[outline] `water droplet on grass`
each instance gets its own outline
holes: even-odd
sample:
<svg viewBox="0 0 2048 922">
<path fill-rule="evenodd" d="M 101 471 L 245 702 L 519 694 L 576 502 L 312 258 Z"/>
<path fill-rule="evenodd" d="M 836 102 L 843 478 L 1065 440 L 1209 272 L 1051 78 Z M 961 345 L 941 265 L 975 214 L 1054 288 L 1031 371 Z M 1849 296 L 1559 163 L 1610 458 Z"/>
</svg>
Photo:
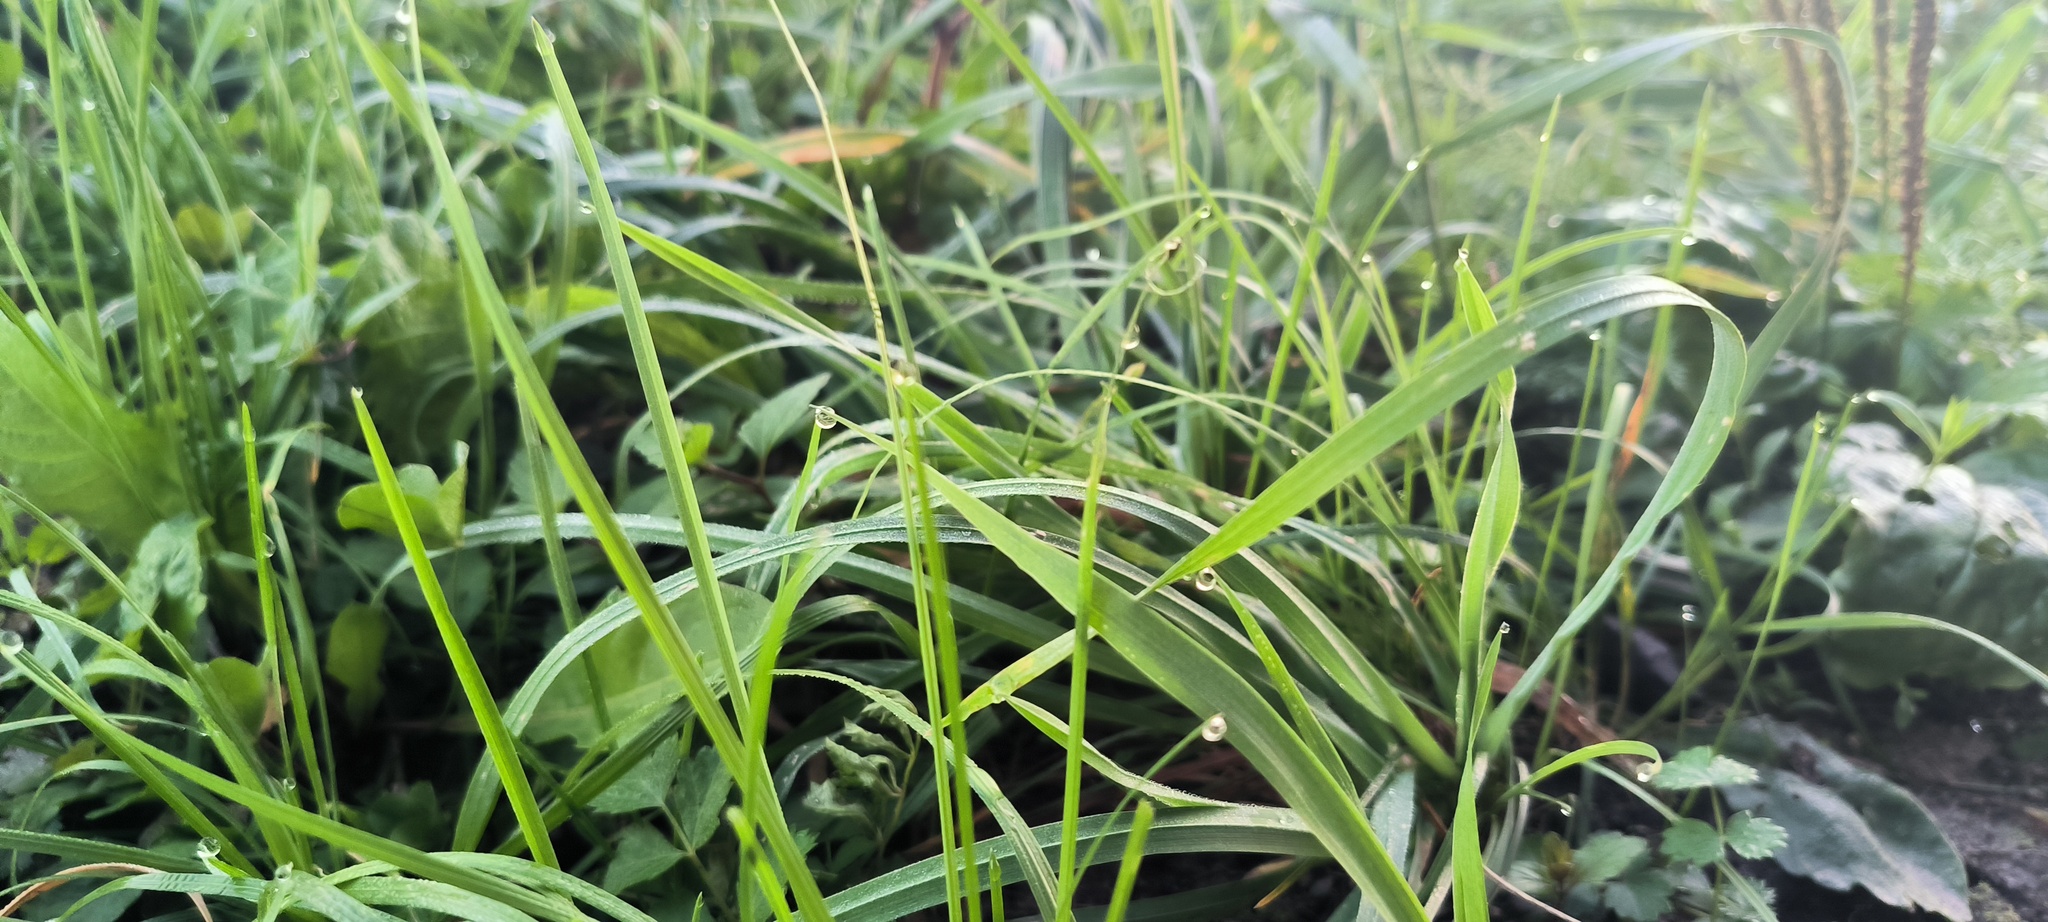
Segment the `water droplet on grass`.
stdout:
<svg viewBox="0 0 2048 922">
<path fill-rule="evenodd" d="M 96 103 L 90 99 L 82 99 L 79 107 L 84 111 L 88 112 L 95 111 L 97 107 Z"/>
<path fill-rule="evenodd" d="M 24 649 L 25 641 L 19 633 L 11 630 L 0 630 L 0 655 L 13 656 L 20 653 Z"/>
<path fill-rule="evenodd" d="M 1219 577 L 1214 569 L 1206 567 L 1199 571 L 1194 580 L 1194 588 L 1200 591 L 1211 591 L 1219 585 Z"/>
<path fill-rule="evenodd" d="M 1546 223 L 1549 228 L 1560 228 L 1564 221 L 1564 217 L 1560 214 L 1553 214 L 1547 219 Z"/>
<path fill-rule="evenodd" d="M 1696 607 L 1688 604 L 1682 607 L 1680 615 L 1682 621 L 1689 623 L 1696 622 L 1700 616 Z"/>
<path fill-rule="evenodd" d="M 1681 246 L 1688 247 L 1694 246 L 1698 242 L 1696 237 L 1689 234 L 1681 237 L 1680 242 Z"/>
<path fill-rule="evenodd" d="M 211 837 L 207 837 L 199 840 L 195 848 L 195 853 L 200 859 L 205 860 L 215 858 L 221 853 L 222 845 L 218 839 Z"/>
<path fill-rule="evenodd" d="M 1414 172 L 1419 168 L 1420 164 L 1419 159 L 1410 159 L 1405 166 L 1405 170 L 1408 172 Z"/>
<path fill-rule="evenodd" d="M 1420 289 L 1424 291 L 1432 290 L 1433 286 L 1433 280 L 1423 280 L 1420 284 Z"/>
<path fill-rule="evenodd" d="M 1208 719 L 1203 725 L 1201 732 L 1202 738 L 1209 742 L 1219 742 L 1227 735 L 1228 726 L 1224 715 L 1219 713 Z"/>
<path fill-rule="evenodd" d="M 827 430 L 835 428 L 839 420 L 835 410 L 828 406 L 818 405 L 813 407 L 814 423 L 818 429 Z"/>
</svg>

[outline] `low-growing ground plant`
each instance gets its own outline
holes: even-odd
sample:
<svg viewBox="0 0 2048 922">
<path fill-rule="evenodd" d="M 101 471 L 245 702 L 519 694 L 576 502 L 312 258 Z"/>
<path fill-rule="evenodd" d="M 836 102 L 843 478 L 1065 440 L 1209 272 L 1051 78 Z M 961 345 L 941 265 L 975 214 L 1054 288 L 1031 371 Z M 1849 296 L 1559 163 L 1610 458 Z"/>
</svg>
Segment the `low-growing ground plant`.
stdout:
<svg viewBox="0 0 2048 922">
<path fill-rule="evenodd" d="M 1967 920 L 1971 866 L 1915 792 L 1852 758 L 1874 707 L 1905 728 L 1940 698 L 2048 688 L 2044 374 L 2037 11 L 1924 2 L 1629 8 L 1516 0 L 1507 4 L 677 0 L 481 4 L 441 0 L 29 0 L 0 4 L 0 513 L 0 848 L 9 872 L 0 918 L 724 919 L 1803 919 L 1799 887 Z"/>
</svg>

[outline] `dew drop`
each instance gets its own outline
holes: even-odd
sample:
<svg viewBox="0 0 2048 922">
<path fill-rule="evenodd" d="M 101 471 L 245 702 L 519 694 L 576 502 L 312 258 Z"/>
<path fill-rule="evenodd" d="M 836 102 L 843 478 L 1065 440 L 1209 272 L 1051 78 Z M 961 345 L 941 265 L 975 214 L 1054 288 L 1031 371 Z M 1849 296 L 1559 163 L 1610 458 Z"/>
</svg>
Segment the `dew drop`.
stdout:
<svg viewBox="0 0 2048 922">
<path fill-rule="evenodd" d="M 440 121 L 449 121 L 452 117 L 452 113 L 449 109 L 434 109 L 434 117 Z"/>
<path fill-rule="evenodd" d="M 81 109 L 88 112 L 95 111 L 97 107 L 96 103 L 90 99 L 82 99 L 80 105 Z"/>
<path fill-rule="evenodd" d="M 579 209 L 580 213 L 586 215 L 590 215 L 594 213 L 594 206 L 588 202 L 580 203 Z"/>
<path fill-rule="evenodd" d="M 1537 337 L 1533 331 L 1529 331 L 1522 333 L 1517 342 L 1518 348 L 1525 353 L 1532 353 L 1536 351 L 1538 347 Z"/>
<path fill-rule="evenodd" d="M 1426 291 L 1433 289 L 1433 280 L 1425 280 L 1420 283 L 1420 289 Z"/>
<path fill-rule="evenodd" d="M 1208 719 L 1202 726 L 1201 735 L 1204 740 L 1212 743 L 1221 741 L 1225 736 L 1228 729 L 1225 717 L 1220 713 Z"/>
<path fill-rule="evenodd" d="M 403 26 L 412 24 L 414 17 L 411 9 L 407 6 L 401 5 L 393 14 L 394 21 Z"/>
<path fill-rule="evenodd" d="M 1559 214 L 1553 214 L 1547 219 L 1546 223 L 1549 228 L 1560 228 L 1564 221 L 1563 215 Z"/>
<path fill-rule="evenodd" d="M 218 839 L 211 837 L 207 837 L 199 840 L 195 848 L 195 853 L 200 859 L 205 860 L 215 858 L 220 854 L 222 846 Z"/>
<path fill-rule="evenodd" d="M 1597 47 L 1587 47 L 1581 51 L 1580 58 L 1587 63 L 1598 61 L 1602 53 Z"/>
<path fill-rule="evenodd" d="M 1197 573 L 1193 584 L 1195 589 L 1204 592 L 1214 590 L 1219 584 L 1219 576 L 1213 568 L 1205 567 Z"/>
<path fill-rule="evenodd" d="M 1086 250 L 1085 255 L 1088 261 L 1093 262 L 1099 262 L 1101 259 L 1101 251 L 1097 248 L 1091 247 Z"/>
<path fill-rule="evenodd" d="M 1973 718 L 1969 720 L 1969 726 L 1972 733 L 1979 734 L 1983 733 L 1984 727 L 1980 720 Z"/>
<path fill-rule="evenodd" d="M 2025 283 L 2029 281 L 2030 275 L 2029 271 L 2024 268 L 2014 271 L 2014 276 L 2015 280 L 2021 283 Z"/>
<path fill-rule="evenodd" d="M 1635 777 L 1639 783 L 1647 783 L 1656 775 L 1656 770 L 1650 766 L 1644 766 L 1638 770 Z"/>
<path fill-rule="evenodd" d="M 1641 200 L 1641 204 L 1645 206 L 1653 206 L 1657 204 L 1660 199 L 1655 195 L 1644 195 Z"/>
<path fill-rule="evenodd" d="M 1462 247 L 1457 251 L 1457 259 L 1461 262 L 1465 262 L 1469 260 L 1469 250 Z"/>
<path fill-rule="evenodd" d="M 1546 132 L 1539 135 L 1538 142 L 1547 144 L 1551 141 L 1551 137 L 1550 133 Z"/>
<path fill-rule="evenodd" d="M 399 44 L 404 44 L 408 42 L 409 38 L 407 32 L 403 30 L 393 30 L 391 37 L 392 41 Z"/>
<path fill-rule="evenodd" d="M 657 98 L 649 97 L 644 104 L 647 111 L 654 112 L 659 111 L 661 107 L 661 101 Z"/>
<path fill-rule="evenodd" d="M 274 871 L 274 875 L 275 879 L 282 880 L 289 878 L 293 870 L 293 865 L 289 861 L 278 866 Z"/>
<path fill-rule="evenodd" d="M 1372 265 L 1375 261 L 1373 256 L 1369 251 L 1360 255 L 1359 259 L 1360 265 Z"/>
<path fill-rule="evenodd" d="M 11 630 L 0 630 L 0 654 L 11 657 L 18 654 L 24 649 L 25 641 L 19 633 Z"/>
<path fill-rule="evenodd" d="M 1512 626 L 1510 622 L 1502 621 L 1498 627 L 1498 632 L 1502 635 L 1506 635 L 1512 633 Z"/>
<path fill-rule="evenodd" d="M 1205 220 L 1209 219 L 1213 216 L 1213 212 L 1211 208 L 1207 206 L 1202 206 L 1196 213 L 1197 218 Z"/>
<path fill-rule="evenodd" d="M 702 32 L 709 32 L 711 29 L 711 24 L 708 19 L 704 19 L 700 18 L 698 22 L 698 29 Z"/>
<path fill-rule="evenodd" d="M 1688 247 L 1694 246 L 1699 241 L 1692 235 L 1688 234 L 1681 237 L 1680 242 L 1681 246 Z"/>
<path fill-rule="evenodd" d="M 1589 333 L 1587 336 L 1588 342 L 1599 342 L 1603 339 L 1603 335 L 1601 331 L 1596 330 Z"/>
<path fill-rule="evenodd" d="M 1568 805 L 1561 805 L 1559 808 L 1560 815 L 1567 818 L 1572 817 L 1574 813 L 1573 808 Z"/>
<path fill-rule="evenodd" d="M 1768 302 L 1774 302 L 1780 300 L 1782 296 L 1781 292 L 1775 290 L 1771 290 L 1765 293 L 1765 300 Z"/>
<path fill-rule="evenodd" d="M 1124 340 L 1121 345 L 1124 351 L 1130 351 L 1138 349 L 1142 344 L 1140 339 L 1136 337 L 1132 337 Z"/>
<path fill-rule="evenodd" d="M 839 419 L 835 411 L 830 406 L 814 405 L 813 410 L 814 422 L 817 428 L 823 430 L 829 430 L 835 428 L 838 424 Z"/>
<path fill-rule="evenodd" d="M 1405 166 L 1405 170 L 1408 172 L 1415 172 L 1419 167 L 1419 160 L 1415 159 L 1410 159 Z"/>
<path fill-rule="evenodd" d="M 280 787 L 286 791 L 295 791 L 299 785 L 294 778 L 285 778 L 280 780 Z"/>
<path fill-rule="evenodd" d="M 1697 622 L 1699 616 L 1697 608 L 1689 604 L 1682 607 L 1680 616 L 1682 620 L 1688 623 L 1692 623 Z"/>
</svg>

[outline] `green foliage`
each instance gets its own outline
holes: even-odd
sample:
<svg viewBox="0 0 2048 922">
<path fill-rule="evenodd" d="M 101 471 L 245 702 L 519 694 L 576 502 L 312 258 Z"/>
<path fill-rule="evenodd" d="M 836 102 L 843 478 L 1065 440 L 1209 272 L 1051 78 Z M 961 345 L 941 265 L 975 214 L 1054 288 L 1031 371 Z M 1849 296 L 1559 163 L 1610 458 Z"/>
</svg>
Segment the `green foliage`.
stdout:
<svg viewBox="0 0 2048 922">
<path fill-rule="evenodd" d="M 12 107 L 0 230 L 0 519 L 0 716 L 0 846 L 24 883 L 94 860 L 152 869 L 35 894 L 41 916 L 117 914 L 144 892 L 191 893 L 260 917 L 542 919 L 1194 918 L 1300 897 L 1302 875 L 1340 874 L 1356 890 L 1342 915 L 1419 921 L 1441 900 L 1464 922 L 1506 913 L 1498 877 L 1576 917 L 1772 919 L 1771 894 L 1734 865 L 1767 857 L 1822 882 L 1953 915 L 1960 864 L 1912 798 L 1806 739 L 1748 725 L 1662 761 L 1646 742 L 1791 703 L 1815 632 L 1833 678 L 2041 682 L 2044 369 L 2040 356 L 2038 112 L 2023 54 L 2041 31 L 2029 10 L 1953 10 L 1927 118 L 1935 146 L 1918 284 L 1905 304 L 1887 164 L 1862 157 L 1857 111 L 1836 127 L 1790 123 L 1784 43 L 1863 99 L 1867 53 L 1829 30 L 1530 1 L 1366 7 L 1189 2 L 493 4 L 47 1 L 0 13 L 0 96 Z M 1271 855 L 1285 871 L 1181 891 L 1188 851 Z M 1802 188 L 1803 159 L 1832 162 L 1849 192 Z M 1598 828 L 1649 807 L 1667 828 Z M 1638 660 L 1682 650 L 1675 678 Z"/>
<path fill-rule="evenodd" d="M 120 549 L 131 549 L 160 522 L 190 508 L 173 442 L 143 414 L 122 408 L 68 363 L 76 359 L 35 332 L 0 322 L 0 475 L 27 499 L 51 513 L 67 515 Z"/>
</svg>

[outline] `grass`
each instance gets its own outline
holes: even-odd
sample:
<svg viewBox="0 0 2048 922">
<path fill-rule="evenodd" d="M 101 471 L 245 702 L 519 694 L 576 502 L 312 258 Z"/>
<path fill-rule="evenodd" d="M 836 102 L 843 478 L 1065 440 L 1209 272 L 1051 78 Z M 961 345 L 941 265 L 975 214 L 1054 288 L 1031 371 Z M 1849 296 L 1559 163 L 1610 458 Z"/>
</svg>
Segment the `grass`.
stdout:
<svg viewBox="0 0 2048 922">
<path fill-rule="evenodd" d="M 2032 443 L 2039 390 L 1971 378 L 1938 425 L 1924 421 L 1958 348 L 2018 351 L 2037 334 L 2038 153 L 2024 11 L 1965 11 L 1987 34 L 1913 32 L 1903 119 L 1872 111 L 1872 6 L 1848 4 L 1809 24 L 1538 2 L 1378 10 L 1102 0 L 1083 15 L 1062 4 L 589 3 L 0 3 L 1 172 L 0 505 L 5 511 L 0 756 L 24 767 L 0 829 L 23 907 L 84 917 L 214 915 L 583 919 L 1225 918 L 1253 907 L 1332 918 L 1303 881 L 1334 881 L 1352 919 L 1516 918 L 1540 898 L 1582 914 L 1648 912 L 1614 884 L 1537 896 L 1508 879 L 1558 830 L 1567 880 L 1591 881 L 1602 829 L 1644 801 L 1661 822 L 1726 822 L 1721 796 L 1654 784 L 1659 745 L 1773 709 L 1761 688 L 1817 670 L 1816 639 L 1868 631 L 1928 630 L 1988 651 L 2024 682 L 2048 683 L 2007 632 L 1911 612 L 1836 613 L 1825 583 L 1861 521 L 1829 466 L 1852 423 L 1891 418 L 1925 441 L 1928 464 Z M 1666 911 L 1690 918 L 1773 912 L 1749 871 L 1658 854 Z M 1677 642 L 1684 662 L 1645 704 L 1634 646 Z"/>
</svg>

